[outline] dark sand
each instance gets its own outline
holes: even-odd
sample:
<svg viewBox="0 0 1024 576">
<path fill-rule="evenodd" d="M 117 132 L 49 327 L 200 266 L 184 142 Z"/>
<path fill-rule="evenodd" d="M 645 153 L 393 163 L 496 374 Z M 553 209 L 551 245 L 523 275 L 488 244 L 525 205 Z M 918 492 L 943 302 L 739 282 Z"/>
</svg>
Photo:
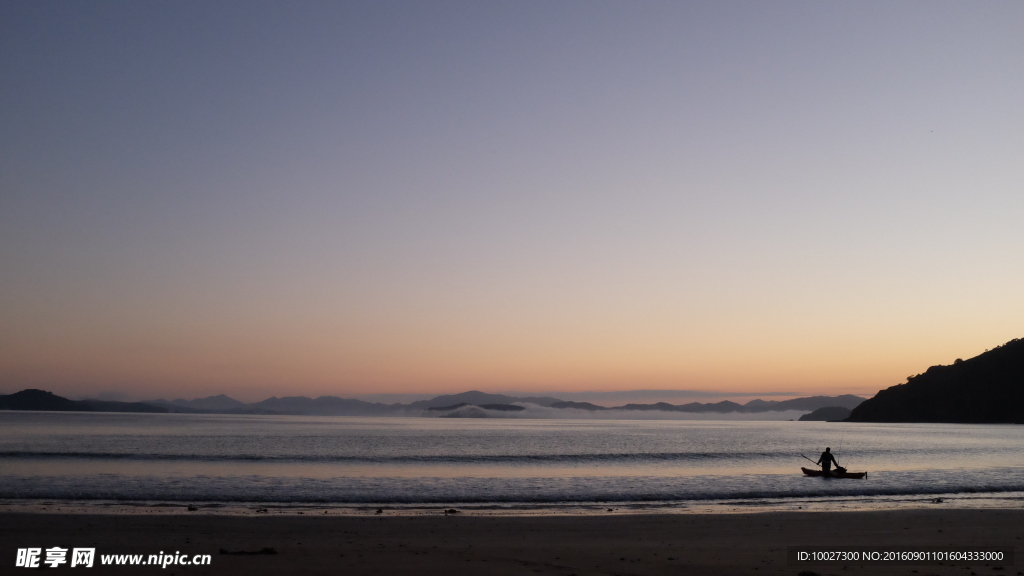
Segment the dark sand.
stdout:
<svg viewBox="0 0 1024 576">
<path fill-rule="evenodd" d="M 573 516 L 388 516 L 315 516 L 115 515 L 0 513 L 1 573 L 31 573 L 14 566 L 17 547 L 97 547 L 97 554 L 175 552 L 213 555 L 210 567 L 94 567 L 85 574 L 354 574 L 434 574 L 438 575 L 523 574 L 577 575 L 782 574 L 795 576 L 805 569 L 820 574 L 922 575 L 1021 574 L 1022 567 L 981 563 L 969 566 L 828 566 L 799 568 L 787 565 L 786 548 L 795 545 L 1012 545 L 1019 548 L 1024 534 L 1024 510 L 944 510 L 939 503 L 934 509 L 872 512 L 777 512 L 742 514 L 708 514 Z M 252 552 L 271 547 L 277 554 L 238 555 L 218 553 L 222 550 Z M 61 571 L 79 570 L 63 565 Z"/>
</svg>

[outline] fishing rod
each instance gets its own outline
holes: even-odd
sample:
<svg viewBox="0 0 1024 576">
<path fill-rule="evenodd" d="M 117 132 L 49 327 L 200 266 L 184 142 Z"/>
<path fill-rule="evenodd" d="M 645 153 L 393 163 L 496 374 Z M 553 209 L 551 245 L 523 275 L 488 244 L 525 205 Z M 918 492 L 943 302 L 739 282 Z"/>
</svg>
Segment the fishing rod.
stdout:
<svg viewBox="0 0 1024 576">
<path fill-rule="evenodd" d="M 819 465 L 819 462 L 811 459 L 807 457 L 801 453 L 800 455 L 809 461 L 815 464 L 815 465 Z M 837 468 L 841 468 L 841 467 L 838 463 L 838 461 L 836 461 Z"/>
</svg>

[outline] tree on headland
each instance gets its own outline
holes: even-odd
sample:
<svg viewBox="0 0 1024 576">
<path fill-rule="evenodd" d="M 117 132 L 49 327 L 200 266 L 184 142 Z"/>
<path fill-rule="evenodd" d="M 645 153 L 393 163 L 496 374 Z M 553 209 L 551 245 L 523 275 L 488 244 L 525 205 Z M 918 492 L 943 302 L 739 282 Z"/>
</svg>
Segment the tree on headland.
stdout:
<svg viewBox="0 0 1024 576">
<path fill-rule="evenodd" d="M 957 359 L 952 365 L 930 367 L 926 372 L 908 378 L 906 383 L 885 389 L 853 410 L 849 421 L 878 422 L 1012 423 L 1024 423 L 1024 339 L 1015 339 L 968 360 Z"/>
</svg>

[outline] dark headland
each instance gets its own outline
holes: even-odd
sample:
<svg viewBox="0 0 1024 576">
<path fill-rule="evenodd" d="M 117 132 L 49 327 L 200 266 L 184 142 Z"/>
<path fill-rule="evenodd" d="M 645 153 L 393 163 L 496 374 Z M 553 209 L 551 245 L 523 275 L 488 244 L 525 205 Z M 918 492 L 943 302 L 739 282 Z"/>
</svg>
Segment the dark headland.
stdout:
<svg viewBox="0 0 1024 576">
<path fill-rule="evenodd" d="M 827 421 L 834 422 L 847 420 L 851 413 L 851 409 L 839 406 L 831 406 L 829 407 L 822 407 L 800 417 L 798 421 Z"/>
<path fill-rule="evenodd" d="M 957 359 L 952 365 L 931 366 L 925 373 L 909 377 L 906 383 L 887 388 L 853 409 L 848 421 L 868 422 L 993 423 L 1024 423 L 1024 339 L 1015 339 L 968 360 Z"/>
</svg>

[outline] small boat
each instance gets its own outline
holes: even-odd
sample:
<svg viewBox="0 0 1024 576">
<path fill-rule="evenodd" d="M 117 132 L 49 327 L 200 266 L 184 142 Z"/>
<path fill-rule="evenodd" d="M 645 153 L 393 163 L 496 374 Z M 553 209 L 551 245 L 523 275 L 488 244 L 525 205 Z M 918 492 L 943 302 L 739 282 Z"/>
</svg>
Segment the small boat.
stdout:
<svg viewBox="0 0 1024 576">
<path fill-rule="evenodd" d="M 867 472 L 849 472 L 844 468 L 833 470 L 827 475 L 822 471 L 804 468 L 802 467 L 801 469 L 803 473 L 809 476 L 837 478 L 861 479 L 866 477 Z"/>
</svg>

